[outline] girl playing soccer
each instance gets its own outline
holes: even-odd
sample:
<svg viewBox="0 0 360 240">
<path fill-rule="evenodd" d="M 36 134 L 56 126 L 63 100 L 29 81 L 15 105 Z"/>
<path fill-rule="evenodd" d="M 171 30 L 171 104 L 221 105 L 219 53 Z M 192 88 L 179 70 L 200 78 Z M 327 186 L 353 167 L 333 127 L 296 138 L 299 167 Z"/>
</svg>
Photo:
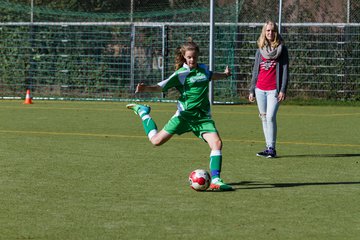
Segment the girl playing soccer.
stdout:
<svg viewBox="0 0 360 240">
<path fill-rule="evenodd" d="M 135 93 L 142 92 L 157 92 L 166 91 L 171 88 L 175 88 L 179 91 L 181 95 L 178 100 L 177 109 L 176 113 L 167 123 L 162 130 L 158 132 L 156 124 L 150 115 L 151 108 L 147 105 L 133 104 L 128 104 L 127 108 L 133 110 L 141 119 L 146 133 L 151 143 L 156 146 L 160 146 L 166 142 L 176 134 L 180 135 L 186 132 L 192 131 L 196 136 L 207 142 L 211 150 L 210 157 L 210 167 L 211 179 L 210 189 L 220 191 L 229 191 L 234 189 L 232 187 L 224 183 L 220 176 L 222 161 L 222 141 L 215 126 L 210 114 L 209 89 L 209 81 L 222 79 L 232 75 L 228 66 L 223 73 L 210 72 L 208 66 L 198 63 L 199 48 L 191 39 L 176 50 L 175 67 L 176 71 L 167 79 L 160 82 L 156 85 L 146 85 L 142 83 L 137 85 Z"/>
</svg>

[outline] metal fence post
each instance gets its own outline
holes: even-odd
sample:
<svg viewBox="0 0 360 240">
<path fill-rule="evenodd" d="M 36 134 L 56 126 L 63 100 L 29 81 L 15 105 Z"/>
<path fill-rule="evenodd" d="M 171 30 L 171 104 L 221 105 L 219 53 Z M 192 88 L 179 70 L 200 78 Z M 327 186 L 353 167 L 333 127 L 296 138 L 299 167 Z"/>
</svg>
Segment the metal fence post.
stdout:
<svg viewBox="0 0 360 240">
<path fill-rule="evenodd" d="M 135 89 L 135 78 L 134 74 L 135 62 L 135 36 L 135 26 L 132 22 L 131 27 L 131 53 L 130 74 L 130 89 L 131 93 L 133 93 Z"/>
<path fill-rule="evenodd" d="M 214 0 L 210 0 L 210 25 L 209 44 L 209 69 L 210 71 L 214 71 Z M 211 105 L 212 105 L 214 100 L 213 97 L 213 81 L 210 81 L 209 86 L 209 100 Z"/>
<path fill-rule="evenodd" d="M 278 27 L 278 32 L 281 33 L 282 16 L 282 0 L 279 0 L 279 12 Z"/>
</svg>

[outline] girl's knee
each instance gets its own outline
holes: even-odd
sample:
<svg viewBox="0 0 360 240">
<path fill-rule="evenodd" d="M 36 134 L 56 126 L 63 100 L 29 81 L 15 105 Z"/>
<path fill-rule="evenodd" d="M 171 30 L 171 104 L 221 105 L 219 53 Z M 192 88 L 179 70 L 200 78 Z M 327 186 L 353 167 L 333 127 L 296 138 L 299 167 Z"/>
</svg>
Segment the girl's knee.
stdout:
<svg viewBox="0 0 360 240">
<path fill-rule="evenodd" d="M 210 144 L 209 144 L 211 149 L 214 150 L 221 150 L 222 148 L 222 140 L 220 139 L 218 139 L 214 141 Z"/>
<path fill-rule="evenodd" d="M 155 146 L 159 146 L 163 144 L 163 142 L 161 141 L 162 140 L 155 137 L 154 137 L 150 139 L 150 142 Z"/>
<path fill-rule="evenodd" d="M 260 112 L 259 117 L 261 120 L 261 121 L 266 122 L 274 122 L 276 120 L 276 116 L 274 115 L 268 115 L 265 113 L 261 113 Z"/>
<path fill-rule="evenodd" d="M 150 141 L 154 146 L 158 146 L 162 145 L 168 141 L 172 136 L 171 134 L 168 134 L 162 131 L 162 132 L 159 133 L 153 136 L 150 140 Z"/>
<path fill-rule="evenodd" d="M 207 142 L 210 148 L 210 149 L 215 150 L 221 150 L 222 146 L 222 141 L 218 134 L 216 133 L 207 133 L 202 135 L 203 139 Z"/>
<path fill-rule="evenodd" d="M 262 121 L 266 121 L 266 113 L 261 113 L 260 112 L 259 117 L 261 120 Z"/>
</svg>

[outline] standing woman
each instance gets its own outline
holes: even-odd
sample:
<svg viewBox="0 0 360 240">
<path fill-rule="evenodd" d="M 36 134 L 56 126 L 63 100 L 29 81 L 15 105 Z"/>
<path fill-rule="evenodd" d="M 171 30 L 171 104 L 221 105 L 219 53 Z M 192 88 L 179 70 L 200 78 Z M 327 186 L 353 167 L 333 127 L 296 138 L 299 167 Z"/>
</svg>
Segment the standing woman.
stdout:
<svg viewBox="0 0 360 240">
<path fill-rule="evenodd" d="M 267 21 L 264 25 L 260 36 L 257 41 L 258 49 L 256 51 L 249 96 L 248 98 L 251 103 L 256 101 L 259 111 L 259 116 L 262 122 L 263 130 L 265 138 L 266 146 L 265 150 L 261 151 L 256 155 L 268 158 L 276 157 L 276 148 L 277 126 L 276 117 L 280 103 L 285 100 L 289 74 L 288 69 L 289 61 L 288 52 L 280 35 L 276 23 L 272 21 Z"/>
</svg>

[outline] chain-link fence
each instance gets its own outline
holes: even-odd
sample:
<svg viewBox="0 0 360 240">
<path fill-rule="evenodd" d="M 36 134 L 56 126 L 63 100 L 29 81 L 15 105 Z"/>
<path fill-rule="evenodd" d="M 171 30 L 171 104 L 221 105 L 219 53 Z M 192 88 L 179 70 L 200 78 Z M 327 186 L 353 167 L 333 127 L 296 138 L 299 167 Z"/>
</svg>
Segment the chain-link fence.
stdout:
<svg viewBox="0 0 360 240">
<path fill-rule="evenodd" d="M 135 85 L 141 81 L 155 83 L 169 76 L 173 71 L 174 50 L 190 36 L 201 46 L 201 62 L 208 63 L 209 49 L 209 1 L 174 0 L 120 1 L 64 1 L 23 1 L 0 1 L 0 40 L 1 62 L 0 75 L 1 97 L 8 98 L 23 96 L 25 88 L 31 88 L 34 97 L 49 99 L 87 99 L 118 100 L 132 98 Z M 302 0 L 285 1 L 263 0 L 254 1 L 244 0 L 217 0 L 215 10 L 215 71 L 222 71 L 226 65 L 232 66 L 233 74 L 232 79 L 214 82 L 214 101 L 219 102 L 238 102 L 245 99 L 249 85 L 257 40 L 263 23 L 269 18 L 281 23 L 282 34 L 291 55 L 289 97 L 359 100 L 360 70 L 360 45 L 359 1 L 349 0 L 318 1 Z M 170 91 L 164 95 L 145 94 L 136 97 L 151 100 L 169 100 L 177 97 Z M 278 13 L 281 1 L 281 14 Z"/>
<path fill-rule="evenodd" d="M 124 0 L 120 1 L 116 0 L 91 1 L 77 0 L 59 0 L 55 1 L 49 0 L 0 0 L 1 22 L 27 22 L 32 20 L 36 22 L 73 21 L 118 21 L 123 22 L 134 21 L 173 22 L 209 22 L 209 8 L 210 0 Z M 278 19 L 280 6 L 281 3 L 281 18 L 284 23 L 304 23 L 308 22 L 317 23 L 360 23 L 360 0 L 238 0 L 216 0 L 216 22 L 231 22 L 235 21 L 245 23 L 254 23 L 263 22 L 267 19 Z"/>
</svg>

